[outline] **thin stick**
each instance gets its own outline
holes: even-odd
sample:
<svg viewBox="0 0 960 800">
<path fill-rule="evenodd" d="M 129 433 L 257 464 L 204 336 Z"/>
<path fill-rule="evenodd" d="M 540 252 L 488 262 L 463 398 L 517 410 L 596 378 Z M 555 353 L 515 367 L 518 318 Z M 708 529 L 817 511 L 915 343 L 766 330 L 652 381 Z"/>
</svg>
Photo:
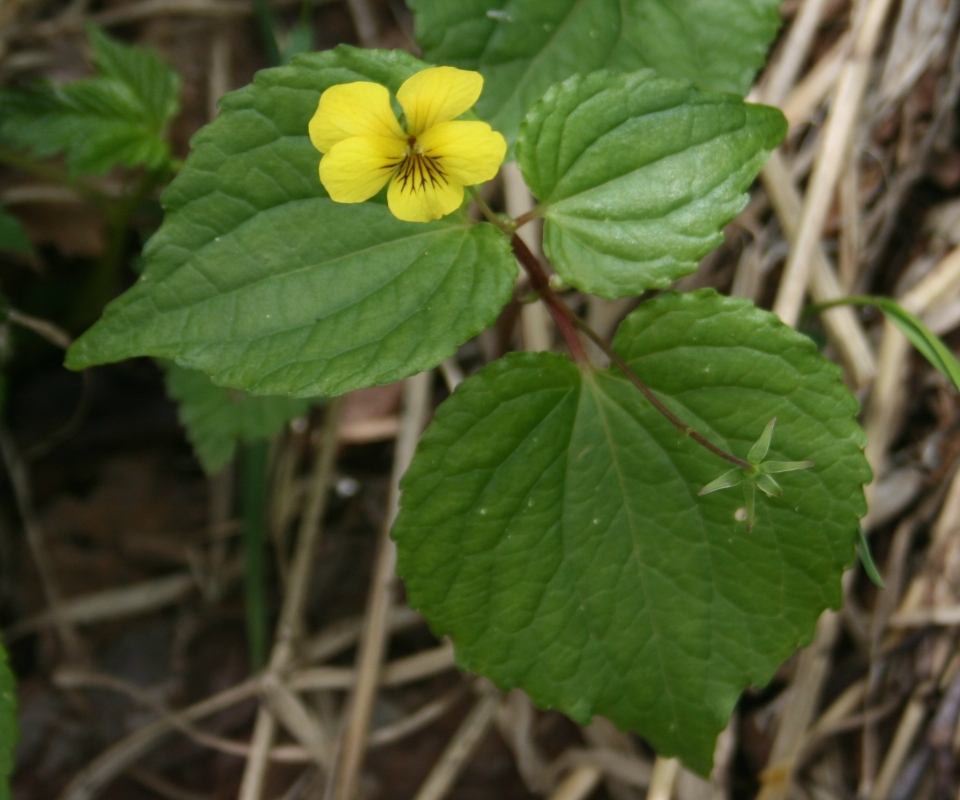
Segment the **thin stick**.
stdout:
<svg viewBox="0 0 960 800">
<path fill-rule="evenodd" d="M 791 25 L 784 44 L 775 62 L 771 67 L 760 94 L 763 102 L 775 106 L 780 106 L 795 83 L 815 37 L 827 0 L 805 0 Z"/>
<path fill-rule="evenodd" d="M 449 791 L 488 731 L 500 700 L 499 692 L 492 690 L 485 692 L 459 727 L 413 800 L 441 800 Z"/>
<path fill-rule="evenodd" d="M 561 783 L 550 797 L 550 800 L 585 800 L 594 790 L 600 782 L 603 776 L 602 770 L 594 766 L 581 766 L 571 772 Z"/>
<path fill-rule="evenodd" d="M 377 555 L 367 608 L 365 626 L 359 649 L 357 682 L 349 703 L 341 744 L 326 796 L 330 800 L 353 800 L 356 794 L 360 771 L 365 753 L 369 727 L 386 644 L 389 614 L 393 599 L 394 572 L 396 560 L 396 548 L 388 533 L 399 510 L 399 483 L 411 460 L 429 411 L 432 373 L 422 373 L 406 380 L 404 395 L 404 408 L 391 477 L 387 516 L 379 537 Z"/>
<path fill-rule="evenodd" d="M 902 715 L 892 742 L 885 758 L 879 774 L 869 793 L 869 800 L 887 800 L 899 774 L 928 715 L 928 703 L 921 688 L 912 696 Z"/>
<path fill-rule="evenodd" d="M 225 467 L 208 479 L 208 508 L 209 528 L 212 541 L 209 552 L 208 567 L 209 573 L 206 585 L 202 587 L 209 600 L 214 601 L 221 598 L 224 590 L 224 570 L 227 559 L 227 541 L 222 537 L 215 537 L 214 532 L 232 519 L 235 483 L 234 474 L 234 463 L 232 459 Z"/>
<path fill-rule="evenodd" d="M 597 769 L 608 779 L 615 779 L 622 788 L 649 789 L 652 775 L 652 764 L 638 755 L 606 746 L 594 746 L 589 749 L 569 748 L 560 756 L 551 763 L 547 777 L 561 774 L 571 768 L 593 767 Z"/>
<path fill-rule="evenodd" d="M 160 742 L 164 737 L 177 729 L 176 723 L 170 718 L 161 718 L 142 727 L 101 754 L 74 777 L 61 795 L 59 800 L 92 800 L 102 788 Z M 259 689 L 259 681 L 252 679 L 195 704 L 173 715 L 185 722 L 193 722 L 212 715 L 255 696 Z"/>
<path fill-rule="evenodd" d="M 304 488 L 303 483 L 297 477 L 297 470 L 304 439 L 302 435 L 289 431 L 286 435 L 279 437 L 274 457 L 269 498 L 269 507 L 267 529 L 269 538 L 273 545 L 280 584 L 285 587 L 288 577 L 290 563 L 288 555 L 289 549 L 289 535 L 292 521 L 297 515 L 303 500 Z M 337 438 L 342 441 L 342 425 Z"/>
<path fill-rule="evenodd" d="M 197 727 L 190 721 L 188 712 L 172 712 L 141 688 L 113 676 L 102 673 L 61 669 L 53 677 L 55 686 L 65 689 L 97 687 L 121 693 L 157 713 L 176 730 L 201 745 L 223 753 L 249 759 L 255 749 L 255 743 L 232 740 L 211 734 Z M 250 694 L 265 692 L 270 703 L 270 693 L 284 692 L 287 696 L 279 701 L 288 705 L 286 709 L 274 709 L 285 724 L 289 723 L 290 699 L 301 707 L 292 713 L 302 718 L 293 722 L 289 729 L 304 733 L 326 750 L 326 743 L 316 739 L 317 731 L 304 726 L 301 712 L 310 713 L 292 691 L 315 687 L 326 689 L 349 689 L 355 684 L 353 670 L 338 668 L 330 681 L 300 682 L 296 676 L 285 686 L 273 678 L 273 686 L 265 685 L 267 680 L 254 681 Z M 462 685 L 397 721 L 373 730 L 368 740 L 371 748 L 385 746 L 419 730 L 446 713 L 463 693 L 466 686 Z M 305 745 L 283 745 L 270 747 L 268 754 L 270 760 L 283 763 L 306 763 L 317 760 L 317 754 L 309 751 Z M 420 680 L 437 672 L 422 670 L 418 675 L 407 669 L 405 677 L 392 667 L 402 668 L 409 657 L 391 663 L 386 670 L 381 686 L 396 686 Z M 321 762 L 326 765 L 326 754 Z M 447 668 L 454 667 L 452 660 Z"/>
<path fill-rule="evenodd" d="M 329 769 L 332 758 L 331 744 L 326 731 L 316 717 L 292 691 L 274 675 L 268 673 L 263 682 L 265 701 L 276 719 L 280 720 L 318 766 Z"/>
<path fill-rule="evenodd" d="M 422 679 L 449 670 L 455 666 L 454 650 L 451 643 L 447 642 L 434 648 L 386 663 L 380 670 L 378 686 L 396 686 Z M 291 673 L 287 681 L 288 687 L 295 691 L 310 691 L 354 688 L 357 683 L 357 673 L 349 667 L 323 666 Z"/>
<path fill-rule="evenodd" d="M 63 330 L 49 321 L 31 316 L 11 308 L 6 310 L 6 317 L 8 321 L 30 330 L 55 346 L 64 350 L 68 349 L 72 343 L 71 337 Z"/>
<path fill-rule="evenodd" d="M 370 0 L 347 0 L 347 6 L 359 40 L 362 46 L 369 48 L 375 48 L 379 40 L 379 25 L 376 10 Z"/>
<path fill-rule="evenodd" d="M 860 176 L 858 160 L 852 151 L 842 174 L 840 185 L 840 203 L 842 224 L 840 235 L 839 276 L 842 290 L 848 294 L 854 293 L 857 287 L 860 258 L 860 222 L 861 212 L 859 192 L 859 184 Z"/>
<path fill-rule="evenodd" d="M 465 377 L 462 369 L 454 357 L 449 357 L 440 364 L 438 368 L 447 386 L 448 391 L 452 393 Z M 398 427 L 394 434 L 395 436 L 398 431 Z"/>
<path fill-rule="evenodd" d="M 195 589 L 196 581 L 191 573 L 176 573 L 164 577 L 140 582 L 126 586 L 75 596 L 59 601 L 56 612 L 50 609 L 20 621 L 4 631 L 4 640 L 9 641 L 52 624 L 65 623 L 82 623 L 86 624 L 129 617 L 159 609 L 177 602 Z"/>
<path fill-rule="evenodd" d="M 870 0 L 851 53 L 840 75 L 807 194 L 795 245 L 788 260 L 773 309 L 787 324 L 794 326 L 799 318 L 812 264 L 823 230 L 840 173 L 848 155 L 850 142 L 868 80 L 873 57 L 892 0 Z"/>
<path fill-rule="evenodd" d="M 864 386 L 872 379 L 876 371 L 876 363 L 871 346 L 864 330 L 852 308 L 840 307 L 829 311 L 822 315 L 824 325 L 844 364 L 848 368 L 856 386 Z M 802 209 L 802 201 L 781 151 L 777 149 L 772 154 L 760 175 L 787 239 L 792 242 L 796 240 Z M 825 302 L 843 297 L 843 291 L 833 269 L 828 263 L 822 248 L 818 246 L 814 254 L 814 262 L 810 280 L 811 293 L 817 302 Z"/>
<path fill-rule="evenodd" d="M 343 401 L 337 398 L 328 405 L 316 463 L 297 539 L 296 547 L 277 627 L 276 637 L 267 670 L 269 674 L 278 675 L 284 672 L 293 659 L 296 642 L 302 630 L 302 614 L 306 602 L 316 545 L 319 537 L 337 450 L 337 433 Z M 275 732 L 275 720 L 263 705 L 258 711 L 254 729 L 251 757 L 247 760 L 238 800 L 259 800 L 266 772 L 269 751 Z"/>
<path fill-rule="evenodd" d="M 222 26 L 217 26 L 211 45 L 209 74 L 207 84 L 207 110 L 208 118 L 212 119 L 217 116 L 219 99 L 231 89 L 231 67 L 232 53 L 231 40 L 229 28 Z"/>
<path fill-rule="evenodd" d="M 326 661 L 353 646 L 359 640 L 364 620 L 360 617 L 351 617 L 333 623 L 320 632 L 314 637 L 301 643 L 299 650 L 304 663 L 313 663 Z M 405 606 L 399 606 L 392 609 L 388 623 L 388 633 L 395 633 L 424 623 L 423 615 Z"/>
<path fill-rule="evenodd" d="M 497 711 L 495 722 L 498 732 L 513 754 L 518 773 L 526 786 L 533 794 L 544 794 L 550 789 L 554 782 L 549 773 L 550 764 L 535 738 L 535 730 L 536 720 L 533 705 L 528 695 L 521 690 L 515 689 L 506 694 Z"/>
<path fill-rule="evenodd" d="M 847 32 L 832 47 L 795 86 L 783 102 L 781 108 L 789 124 L 788 140 L 792 138 L 801 126 L 809 122 L 817 110 L 823 103 L 836 83 L 850 47 L 850 36 Z"/>
<path fill-rule="evenodd" d="M 796 768 L 797 760 L 806 738 L 805 734 L 812 720 L 825 678 L 829 670 L 831 651 L 840 630 L 840 618 L 838 613 L 828 610 L 820 616 L 813 643 L 801 652 L 794 679 L 788 690 L 787 704 L 783 712 L 767 765 L 760 777 L 762 786 L 757 800 L 781 800 L 786 797 Z"/>
<path fill-rule="evenodd" d="M 314 556 L 321 531 L 321 523 L 327 506 L 328 490 L 334 471 L 337 449 L 337 435 L 343 404 L 342 399 L 338 398 L 331 402 L 327 407 L 313 480 L 309 488 L 305 507 L 298 532 L 296 548 L 293 557 L 286 591 L 277 628 L 276 641 L 270 663 L 271 670 L 278 672 L 287 667 L 293 659 L 296 644 L 302 632 L 302 616 L 307 601 Z"/>
<path fill-rule="evenodd" d="M 457 688 L 422 706 L 407 716 L 387 725 L 372 730 L 368 740 L 369 747 L 374 748 L 388 745 L 396 742 L 420 730 L 446 714 L 456 701 L 460 699 L 466 686 L 462 684 Z"/>
<path fill-rule="evenodd" d="M 462 685 L 397 721 L 371 730 L 368 740 L 370 750 L 390 745 L 418 732 L 447 713 L 462 696 L 466 686 Z M 202 736 L 197 736 L 198 731 L 194 730 L 190 735 L 199 743 L 221 752 L 245 758 L 250 757 L 251 747 L 246 743 L 225 739 L 200 732 Z M 309 752 L 299 745 L 285 744 L 272 747 L 268 756 L 273 763 L 298 764 L 309 763 L 313 760 Z"/>
<path fill-rule="evenodd" d="M 182 788 L 151 771 L 134 767 L 127 770 L 126 774 L 131 778 L 156 794 L 169 800 L 212 800 L 212 796 L 207 794 L 195 792 Z"/>
<path fill-rule="evenodd" d="M 671 800 L 676 782 L 680 769 L 680 760 L 673 758 L 668 759 L 658 756 L 655 761 L 647 796 L 647 800 Z"/>
<path fill-rule="evenodd" d="M 933 306 L 954 294 L 960 287 L 960 247 L 957 247 L 945 256 L 934 268 L 930 270 L 918 284 L 904 294 L 900 302 L 903 307 L 915 314 L 922 315 Z"/>
<path fill-rule="evenodd" d="M 948 688 L 941 701 L 931 724 L 927 735 L 928 741 L 935 753 L 940 785 L 944 796 L 951 795 L 949 787 L 953 770 L 953 754 L 952 743 L 960 712 L 960 671 L 959 669 L 949 682 Z"/>
<path fill-rule="evenodd" d="M 521 327 L 524 349 L 528 351 L 549 351 L 551 347 L 551 330 L 544 304 L 540 303 L 525 303 L 521 309 Z M 512 217 L 518 217 L 532 210 L 536 203 L 515 161 L 504 165 L 502 169 L 505 202 L 507 214 Z M 533 226 L 517 231 L 517 235 L 523 240 L 535 255 L 540 255 L 538 229 Z"/>
<path fill-rule="evenodd" d="M 60 689 L 71 689 L 95 687 L 120 693 L 151 710 L 170 723 L 177 731 L 199 744 L 224 753 L 249 758 L 253 748 L 247 743 L 237 742 L 210 734 L 197 727 L 181 713 L 171 712 L 161 703 L 141 688 L 124 680 L 103 673 L 66 670 L 60 670 L 53 675 L 54 684 Z M 310 756 L 301 747 L 302 761 L 310 761 Z"/>
<path fill-rule="evenodd" d="M 258 710 L 250 745 L 250 753 L 247 759 L 237 800 L 260 800 L 269 764 L 269 753 L 277 728 L 276 721 L 272 714 L 265 705 L 261 705 Z"/>
<path fill-rule="evenodd" d="M 65 619 L 60 610 L 62 596 L 54 567 L 47 551 L 45 533 L 36 516 L 28 471 L 19 454 L 12 437 L 5 425 L 0 424 L 0 452 L 12 486 L 17 507 L 26 536 L 40 579 L 42 589 L 66 656 L 70 661 L 81 662 L 86 661 L 86 649 L 76 629 Z"/>
<path fill-rule="evenodd" d="M 304 800 L 317 791 L 319 787 L 324 779 L 320 772 L 314 765 L 304 770 L 295 782 L 282 797 L 280 800 Z"/>
<path fill-rule="evenodd" d="M 739 749 L 739 713 L 735 710 L 727 726 L 718 737 L 714 753 L 714 763 L 710 778 L 712 789 L 710 796 L 713 800 L 726 800 L 730 797 L 734 768 L 734 761 Z"/>
</svg>

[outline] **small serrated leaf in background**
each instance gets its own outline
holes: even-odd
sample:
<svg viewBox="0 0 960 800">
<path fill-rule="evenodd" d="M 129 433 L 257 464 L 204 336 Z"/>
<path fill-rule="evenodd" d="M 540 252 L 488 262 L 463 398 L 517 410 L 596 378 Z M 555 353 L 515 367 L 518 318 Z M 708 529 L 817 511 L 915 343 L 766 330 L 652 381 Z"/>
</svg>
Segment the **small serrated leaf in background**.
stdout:
<svg viewBox="0 0 960 800">
<path fill-rule="evenodd" d="M 700 88 L 746 94 L 780 26 L 780 0 L 541 0 L 473 0 L 455 3 L 448 0 L 407 0 L 415 16 L 415 34 L 427 61 L 480 71 L 487 85 L 477 107 L 478 114 L 512 141 L 525 113 L 548 87 L 578 73 L 584 74 L 600 69 L 623 73 L 651 67 L 665 77 L 691 80 Z"/>
<path fill-rule="evenodd" d="M 180 83 L 179 75 L 155 53 L 147 49 L 121 44 L 90 25 L 87 29 L 93 50 L 96 72 L 93 76 L 59 86 L 43 84 L 30 88 L 11 88 L 0 90 L 0 142 L 27 151 L 38 157 L 49 157 L 64 154 L 72 173 L 102 174 L 115 166 L 135 167 L 144 166 L 155 171 L 169 163 L 170 151 L 166 136 L 168 126 L 178 111 Z"/>
<path fill-rule="evenodd" d="M 572 78 L 551 88 L 531 109 L 521 126 L 516 147 L 517 161 L 545 219 L 544 250 L 564 281 L 586 292 L 610 298 L 638 295 L 649 289 L 664 288 L 678 278 L 696 271 L 699 260 L 722 242 L 722 228 L 742 210 L 749 198 L 747 191 L 770 153 L 787 132 L 784 117 L 778 109 L 743 102 L 737 95 L 698 91 L 689 82 L 663 78 L 648 70 L 628 75 L 599 72 Z"/>
<path fill-rule="evenodd" d="M 425 65 L 407 53 L 341 48 L 298 56 L 291 66 L 260 71 L 252 84 L 221 99 L 219 116 L 196 135 L 188 161 L 162 197 L 168 215 L 145 249 L 146 270 L 134 287 L 107 307 L 102 319 L 76 342 L 68 353 L 67 366 L 78 368 L 139 355 L 167 358 L 212 376 L 216 383 L 260 394 L 330 397 L 361 387 L 391 383 L 439 364 L 467 340 L 492 324 L 512 296 L 517 267 L 506 238 L 489 223 L 476 224 L 457 213 L 433 223 L 408 223 L 395 219 L 381 200 L 352 205 L 335 203 L 326 196 L 318 177 L 320 155 L 307 138 L 308 124 L 326 87 L 356 80 L 378 81 L 393 91 Z"/>
<path fill-rule="evenodd" d="M 204 374 L 168 363 L 164 365 L 167 390 L 170 397 L 178 402 L 178 416 L 197 457 L 207 475 L 215 474 L 232 459 L 239 444 L 251 444 L 268 439 L 278 432 L 290 421 L 307 413 L 312 405 L 320 403 L 321 399 L 296 399 L 287 397 L 251 396 L 241 391 L 217 386 Z"/>
<path fill-rule="evenodd" d="M 585 372 L 560 354 L 511 353 L 467 380 L 440 406 L 403 481 L 400 514 L 393 531 L 411 606 L 423 612 L 437 635 L 451 635 L 461 667 L 485 675 L 504 688 L 520 686 L 541 706 L 557 708 L 583 723 L 596 713 L 646 737 L 663 756 L 679 756 L 702 775 L 709 773 L 716 739 L 746 685 L 763 686 L 784 659 L 811 639 L 820 612 L 842 602 L 841 574 L 853 561 L 859 518 L 866 512 L 862 485 L 870 480 L 856 400 L 842 384 L 840 370 L 821 356 L 811 342 L 750 302 L 703 291 L 687 294 L 667 293 L 643 304 L 622 323 L 613 347 L 675 413 L 725 450 L 743 458 L 774 416 L 779 421 L 769 455 L 783 461 L 815 460 L 815 466 L 782 474 L 783 497 L 756 496 L 755 526 L 748 532 L 740 491 L 696 495 L 722 463 L 663 418 L 618 371 Z"/>
</svg>

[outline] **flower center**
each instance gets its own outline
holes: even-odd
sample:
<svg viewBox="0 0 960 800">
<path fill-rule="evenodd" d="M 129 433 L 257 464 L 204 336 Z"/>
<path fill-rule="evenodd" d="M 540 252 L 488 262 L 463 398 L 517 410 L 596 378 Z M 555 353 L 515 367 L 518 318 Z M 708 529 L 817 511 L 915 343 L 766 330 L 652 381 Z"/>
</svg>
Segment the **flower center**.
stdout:
<svg viewBox="0 0 960 800">
<path fill-rule="evenodd" d="M 407 146 L 405 154 L 398 168 L 394 179 L 399 180 L 401 193 L 406 192 L 414 193 L 425 190 L 428 186 L 439 187 L 448 183 L 446 174 L 440 164 L 440 159 L 426 155 L 417 141 L 416 137 L 411 135 L 407 140 Z"/>
</svg>

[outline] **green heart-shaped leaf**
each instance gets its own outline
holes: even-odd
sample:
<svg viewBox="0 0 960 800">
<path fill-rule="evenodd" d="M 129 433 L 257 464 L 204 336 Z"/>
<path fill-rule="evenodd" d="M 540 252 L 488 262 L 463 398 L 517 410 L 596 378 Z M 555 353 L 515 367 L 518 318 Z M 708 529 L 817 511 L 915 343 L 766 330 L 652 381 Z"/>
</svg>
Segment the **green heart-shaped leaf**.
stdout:
<svg viewBox="0 0 960 800">
<path fill-rule="evenodd" d="M 464 382 L 439 409 L 403 482 L 402 509 L 392 533 L 399 547 L 399 568 L 413 606 L 424 612 L 436 633 L 452 635 L 461 667 L 486 675 L 503 687 L 521 686 L 541 706 L 558 708 L 582 722 L 597 712 L 647 737 L 663 755 L 677 755 L 700 773 L 709 773 L 714 743 L 745 686 L 765 684 L 782 661 L 811 638 L 820 611 L 841 602 L 841 573 L 853 560 L 859 518 L 865 511 L 862 484 L 870 479 L 854 397 L 843 386 L 838 368 L 821 357 L 809 340 L 747 302 L 706 292 L 664 295 L 644 304 L 627 319 L 614 341 L 617 351 L 677 414 L 723 448 L 743 458 L 773 416 L 778 419 L 770 456 L 785 461 L 814 460 L 816 466 L 780 475 L 783 497 L 757 497 L 756 525 L 750 534 L 742 520 L 742 493 L 721 491 L 699 498 L 697 492 L 724 469 L 724 463 L 675 430 L 619 372 L 582 370 L 561 355 L 510 354 Z"/>
<path fill-rule="evenodd" d="M 437 365 L 465 341 L 493 323 L 512 292 L 517 267 L 504 237 L 491 224 L 476 224 L 458 214 L 427 224 L 400 222 L 378 201 L 349 206 L 332 202 L 323 191 L 317 172 L 320 155 L 308 140 L 307 127 L 323 90 L 335 84 L 360 80 L 380 81 L 393 91 L 425 65 L 405 53 L 344 48 L 296 57 L 293 65 L 259 72 L 253 84 L 222 99 L 219 117 L 196 136 L 186 166 L 162 197 L 168 213 L 163 225 L 145 248 L 146 269 L 138 284 L 106 308 L 103 319 L 77 341 L 68 353 L 67 366 L 80 368 L 139 355 L 162 357 L 210 375 L 214 382 L 258 394 L 333 396 L 359 387 L 389 383 Z"/>
<path fill-rule="evenodd" d="M 485 92 L 477 106 L 478 113 L 512 140 L 526 111 L 552 85 L 574 75 L 604 68 L 616 72 L 632 72 L 649 66 L 667 77 L 689 79 L 702 88 L 746 94 L 780 25 L 779 0 L 549 0 L 407 0 L 415 15 L 415 33 L 427 60 L 480 71 L 486 79 Z"/>
<path fill-rule="evenodd" d="M 787 128 L 782 112 L 769 107 L 743 103 L 736 95 L 697 91 L 687 82 L 661 78 L 649 70 L 624 76 L 601 72 L 574 77 L 550 89 L 526 116 L 517 141 L 517 161 L 545 216 L 544 248 L 563 279 L 584 291 L 612 298 L 640 294 L 649 288 L 662 288 L 696 269 L 698 261 L 722 242 L 721 228 L 736 216 L 748 200 L 747 190 Z"/>
</svg>

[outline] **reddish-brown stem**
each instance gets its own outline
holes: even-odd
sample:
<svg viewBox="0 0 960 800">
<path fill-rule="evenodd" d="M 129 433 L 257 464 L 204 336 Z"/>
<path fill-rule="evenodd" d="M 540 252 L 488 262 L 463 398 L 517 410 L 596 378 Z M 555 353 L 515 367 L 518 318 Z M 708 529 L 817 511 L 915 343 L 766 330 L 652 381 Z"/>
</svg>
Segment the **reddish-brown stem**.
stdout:
<svg viewBox="0 0 960 800">
<path fill-rule="evenodd" d="M 748 462 L 738 458 L 713 444 L 693 428 L 685 423 L 669 409 L 612 348 L 594 331 L 576 316 L 571 314 L 573 323 L 581 330 L 609 357 L 611 361 L 647 399 L 650 403 L 680 431 L 711 452 L 738 467 L 747 470 L 753 470 L 753 466 Z"/>
<path fill-rule="evenodd" d="M 609 357 L 611 361 L 661 414 L 680 431 L 714 454 L 742 469 L 751 470 L 752 465 L 716 446 L 673 413 L 605 341 L 559 299 L 551 287 L 546 272 L 539 260 L 517 234 L 512 234 L 511 243 L 516 257 L 527 273 L 534 290 L 538 292 L 551 314 L 578 365 L 587 366 L 590 362 L 577 333 L 577 328 L 586 335 Z"/>
<path fill-rule="evenodd" d="M 550 286 L 547 274 L 539 260 L 518 235 L 512 234 L 511 241 L 514 253 L 528 275 L 533 289 L 540 295 L 562 335 L 575 362 L 581 366 L 590 366 L 589 358 L 577 333 L 577 326 L 570 311 L 555 294 Z"/>
<path fill-rule="evenodd" d="M 519 216 L 513 220 L 514 227 L 518 228 L 539 217 L 540 213 L 539 207 L 536 207 Z"/>
</svg>

